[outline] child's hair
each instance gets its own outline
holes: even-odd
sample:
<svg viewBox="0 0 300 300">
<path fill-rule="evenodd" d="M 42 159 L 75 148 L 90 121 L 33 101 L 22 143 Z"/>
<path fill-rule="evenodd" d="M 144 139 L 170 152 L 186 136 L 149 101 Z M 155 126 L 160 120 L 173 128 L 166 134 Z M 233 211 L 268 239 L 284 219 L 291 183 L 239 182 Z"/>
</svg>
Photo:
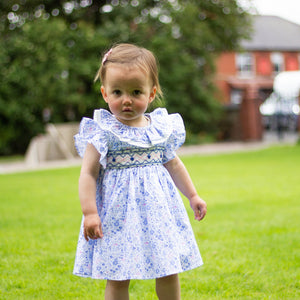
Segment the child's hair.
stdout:
<svg viewBox="0 0 300 300">
<path fill-rule="evenodd" d="M 107 66 L 112 63 L 119 64 L 125 64 L 129 66 L 138 66 L 147 73 L 150 77 L 154 86 L 156 87 L 157 91 L 158 98 L 162 98 L 162 91 L 159 83 L 158 74 L 158 65 L 155 57 L 152 52 L 142 47 L 131 44 L 122 43 L 114 46 L 108 51 L 107 51 L 103 57 L 101 65 L 98 71 L 94 80 L 95 82 L 99 79 L 102 84 L 106 83 L 105 82 L 105 78 L 106 74 Z"/>
</svg>

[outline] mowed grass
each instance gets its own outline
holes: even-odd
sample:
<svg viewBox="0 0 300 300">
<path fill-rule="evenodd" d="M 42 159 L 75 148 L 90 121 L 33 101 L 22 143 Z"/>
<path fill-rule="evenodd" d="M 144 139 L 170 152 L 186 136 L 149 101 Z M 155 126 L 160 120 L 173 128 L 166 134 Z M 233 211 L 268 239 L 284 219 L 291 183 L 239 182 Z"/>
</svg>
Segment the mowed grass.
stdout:
<svg viewBox="0 0 300 300">
<path fill-rule="evenodd" d="M 193 213 L 184 199 L 204 262 L 203 267 L 180 274 L 183 300 L 206 299 L 299 299 L 300 233 L 299 203 L 300 199 L 300 146 L 284 146 L 254 152 L 211 156 L 182 157 L 200 194 L 208 202 L 208 213 L 205 219 L 199 223 L 193 220 Z M 1 195 L 0 210 L 0 299 L 104 299 L 105 282 L 73 276 L 72 271 L 81 217 L 81 212 L 77 192 L 79 168 L 60 169 L 0 176 Z M 131 299 L 156 299 L 153 280 L 140 281 L 136 280 L 131 282 L 130 289 Z"/>
</svg>

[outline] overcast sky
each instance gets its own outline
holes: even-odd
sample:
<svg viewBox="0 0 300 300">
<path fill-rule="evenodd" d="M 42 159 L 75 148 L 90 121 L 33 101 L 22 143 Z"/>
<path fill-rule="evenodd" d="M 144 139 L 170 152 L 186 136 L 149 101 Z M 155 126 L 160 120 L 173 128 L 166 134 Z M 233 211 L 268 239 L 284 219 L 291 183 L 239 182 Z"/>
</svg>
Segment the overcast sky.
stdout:
<svg viewBox="0 0 300 300">
<path fill-rule="evenodd" d="M 251 0 L 253 1 L 247 0 L 239 0 L 239 1 L 243 6 L 248 7 L 250 2 L 252 2 L 254 7 L 256 8 L 258 13 L 262 15 L 273 15 L 282 17 L 288 20 L 296 23 L 300 25 L 300 0 Z"/>
</svg>

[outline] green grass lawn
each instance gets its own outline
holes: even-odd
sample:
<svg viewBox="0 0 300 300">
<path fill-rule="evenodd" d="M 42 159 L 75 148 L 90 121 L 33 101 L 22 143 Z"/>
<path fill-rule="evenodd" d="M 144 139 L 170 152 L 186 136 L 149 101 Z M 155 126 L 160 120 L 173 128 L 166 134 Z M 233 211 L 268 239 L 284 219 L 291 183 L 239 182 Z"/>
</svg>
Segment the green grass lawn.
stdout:
<svg viewBox="0 0 300 300">
<path fill-rule="evenodd" d="M 286 146 L 246 153 L 182 158 L 188 169 L 200 194 L 208 202 L 208 213 L 205 219 L 199 223 L 193 220 L 193 214 L 185 201 L 205 265 L 200 268 L 180 274 L 183 300 L 206 299 L 300 299 L 299 283 L 300 273 L 300 235 L 299 206 L 300 196 L 300 146 Z M 81 218 L 81 212 L 77 192 L 79 168 L 52 170 L 0 176 L 1 195 L 0 210 L 0 299 L 104 299 L 105 281 L 80 278 L 72 275 L 73 264 Z M 154 280 L 140 281 L 136 280 L 131 282 L 130 291 L 131 299 L 157 299 L 154 290 Z"/>
</svg>

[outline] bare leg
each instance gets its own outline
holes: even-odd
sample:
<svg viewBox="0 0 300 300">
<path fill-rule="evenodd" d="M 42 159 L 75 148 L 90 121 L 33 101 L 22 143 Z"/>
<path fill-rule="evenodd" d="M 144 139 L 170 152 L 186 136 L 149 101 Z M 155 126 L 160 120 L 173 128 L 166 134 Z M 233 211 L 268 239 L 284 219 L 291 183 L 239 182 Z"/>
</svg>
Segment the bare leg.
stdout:
<svg viewBox="0 0 300 300">
<path fill-rule="evenodd" d="M 174 274 L 176 275 L 172 275 L 156 279 L 156 292 L 159 299 L 160 300 L 180 300 L 180 285 L 179 281 L 178 274 Z"/>
<path fill-rule="evenodd" d="M 129 300 L 129 293 L 128 291 L 130 280 L 122 281 L 107 280 L 107 282 L 105 292 L 105 300 Z"/>
</svg>

